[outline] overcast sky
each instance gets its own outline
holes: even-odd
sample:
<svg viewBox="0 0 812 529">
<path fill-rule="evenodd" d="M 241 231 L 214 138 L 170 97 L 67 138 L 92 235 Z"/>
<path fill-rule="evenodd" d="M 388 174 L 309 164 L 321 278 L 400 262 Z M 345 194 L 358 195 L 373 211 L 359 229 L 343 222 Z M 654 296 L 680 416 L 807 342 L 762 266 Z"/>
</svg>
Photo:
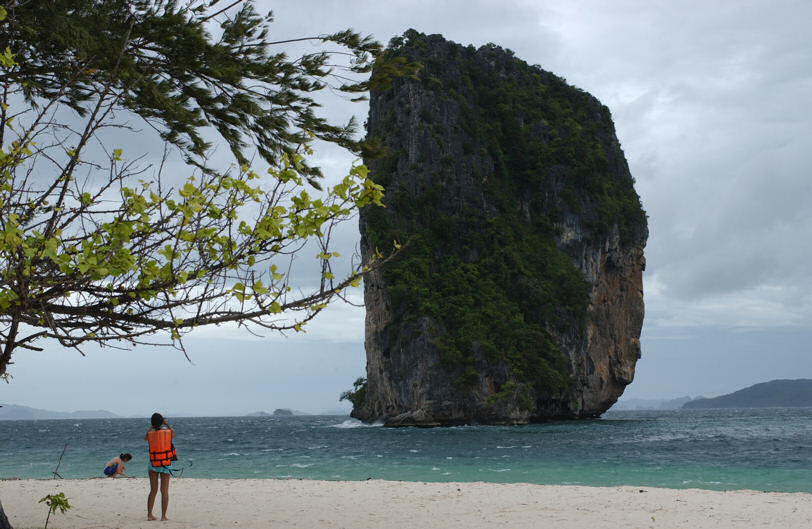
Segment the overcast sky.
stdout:
<svg viewBox="0 0 812 529">
<path fill-rule="evenodd" d="M 278 39 L 327 33 L 350 27 L 384 42 L 410 28 L 476 46 L 491 42 L 513 50 L 521 59 L 551 71 L 599 98 L 610 110 L 650 223 L 644 284 L 646 314 L 636 379 L 623 398 L 665 398 L 718 395 L 774 378 L 812 378 L 812 243 L 812 47 L 807 36 L 812 4 L 804 0 L 628 1 L 353 1 L 261 1 L 261 10 L 274 9 Z M 302 336 L 257 338 L 225 329 L 204 329 L 187 340 L 193 365 L 174 349 L 138 348 L 132 351 L 88 350 L 87 358 L 50 344 L 43 353 L 21 351 L 14 359 L 12 384 L 0 386 L 0 401 L 56 410 L 105 409 L 124 415 L 148 415 L 157 409 L 172 414 L 224 415 L 287 407 L 311 413 L 349 409 L 337 399 L 365 369 L 363 308 L 334 306 Z M 339 177 L 353 159 L 333 152 L 323 163 L 332 177 Z M 366 107 L 335 102 L 330 115 L 365 117 Z M 358 242 L 355 227 L 341 235 L 348 254 Z M 360 288 L 352 295 L 361 302 Z"/>
</svg>

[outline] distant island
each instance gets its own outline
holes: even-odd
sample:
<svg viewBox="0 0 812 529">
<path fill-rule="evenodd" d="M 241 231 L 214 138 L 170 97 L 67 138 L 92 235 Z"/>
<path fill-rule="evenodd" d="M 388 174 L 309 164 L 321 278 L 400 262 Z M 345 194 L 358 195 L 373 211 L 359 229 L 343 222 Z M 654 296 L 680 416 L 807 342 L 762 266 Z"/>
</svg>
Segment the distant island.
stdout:
<svg viewBox="0 0 812 529">
<path fill-rule="evenodd" d="M 642 411 L 665 410 L 672 410 L 679 409 L 687 402 L 693 400 L 688 396 L 672 399 L 621 399 L 612 406 L 611 411 Z"/>
<path fill-rule="evenodd" d="M 790 407 L 812 407 L 812 379 L 798 379 L 794 380 L 775 380 L 751 386 L 732 393 L 713 398 L 698 398 L 684 404 L 683 409 L 737 408 Z"/>
<path fill-rule="evenodd" d="M 0 407 L 0 420 L 39 420 L 62 419 L 89 419 L 112 418 L 121 418 L 119 415 L 105 410 L 86 410 L 71 412 L 60 412 L 38 409 L 25 406 L 8 404 L 2 404 Z"/>
<path fill-rule="evenodd" d="M 275 409 L 272 414 L 264 411 L 259 411 L 247 414 L 247 416 L 254 417 L 268 417 L 273 416 L 277 417 L 284 416 L 293 416 L 299 414 L 289 409 Z"/>
</svg>

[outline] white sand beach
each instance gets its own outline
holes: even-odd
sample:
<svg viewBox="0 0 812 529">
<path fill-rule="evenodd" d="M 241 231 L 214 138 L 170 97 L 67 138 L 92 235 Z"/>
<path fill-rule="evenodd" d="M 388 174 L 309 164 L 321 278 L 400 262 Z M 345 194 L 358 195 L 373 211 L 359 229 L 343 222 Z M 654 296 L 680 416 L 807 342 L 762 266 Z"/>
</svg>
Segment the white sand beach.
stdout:
<svg viewBox="0 0 812 529">
<path fill-rule="evenodd" d="M 479 483 L 427 483 L 376 481 L 352 482 L 295 480 L 270 480 L 172 479 L 168 522 L 146 522 L 146 499 L 149 481 L 145 478 L 96 479 L 78 480 L 0 480 L 0 499 L 14 529 L 43 527 L 47 509 L 38 499 L 61 490 L 69 499 L 72 508 L 66 513 L 53 515 L 48 525 L 54 529 L 134 528 L 344 528 L 349 529 L 382 528 L 446 529 L 523 528 L 593 529 L 664 528 L 812 528 L 812 494 L 745 491 L 722 492 L 631 487 L 597 488 L 593 487 Z M 157 499 L 155 514 L 160 516 L 160 495 Z"/>
</svg>

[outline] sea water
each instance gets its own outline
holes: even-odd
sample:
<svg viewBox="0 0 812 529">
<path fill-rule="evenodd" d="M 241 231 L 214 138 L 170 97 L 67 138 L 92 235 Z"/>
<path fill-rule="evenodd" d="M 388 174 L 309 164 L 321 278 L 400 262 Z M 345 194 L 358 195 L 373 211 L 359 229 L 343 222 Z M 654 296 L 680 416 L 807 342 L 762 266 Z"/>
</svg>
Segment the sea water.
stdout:
<svg viewBox="0 0 812 529">
<path fill-rule="evenodd" d="M 177 434 L 175 442 L 180 459 L 175 464 L 180 478 L 291 478 L 335 480 L 471 481 L 604 486 L 628 485 L 658 487 L 812 492 L 812 408 L 774 408 L 768 409 L 724 410 L 633 411 L 609 412 L 601 419 L 520 426 L 466 426 L 446 428 L 386 428 L 339 416 L 168 418 Z M 147 419 L 0 421 L 0 478 L 54 478 L 54 471 L 62 478 L 100 477 L 106 461 L 124 451 L 134 455 L 126 470 L 127 475 L 146 477 L 147 451 L 143 437 L 149 425 Z"/>
</svg>

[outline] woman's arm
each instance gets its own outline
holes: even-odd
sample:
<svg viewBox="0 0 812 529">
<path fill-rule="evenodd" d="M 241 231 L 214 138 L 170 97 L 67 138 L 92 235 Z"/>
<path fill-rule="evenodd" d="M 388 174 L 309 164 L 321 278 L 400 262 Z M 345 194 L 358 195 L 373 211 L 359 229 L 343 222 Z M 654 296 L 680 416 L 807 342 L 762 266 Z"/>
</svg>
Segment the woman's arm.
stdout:
<svg viewBox="0 0 812 529">
<path fill-rule="evenodd" d="M 166 420 L 167 419 L 164 419 L 163 424 L 165 426 L 172 432 L 171 435 L 172 439 L 176 438 L 175 437 L 175 432 L 171 427 Z"/>
</svg>

